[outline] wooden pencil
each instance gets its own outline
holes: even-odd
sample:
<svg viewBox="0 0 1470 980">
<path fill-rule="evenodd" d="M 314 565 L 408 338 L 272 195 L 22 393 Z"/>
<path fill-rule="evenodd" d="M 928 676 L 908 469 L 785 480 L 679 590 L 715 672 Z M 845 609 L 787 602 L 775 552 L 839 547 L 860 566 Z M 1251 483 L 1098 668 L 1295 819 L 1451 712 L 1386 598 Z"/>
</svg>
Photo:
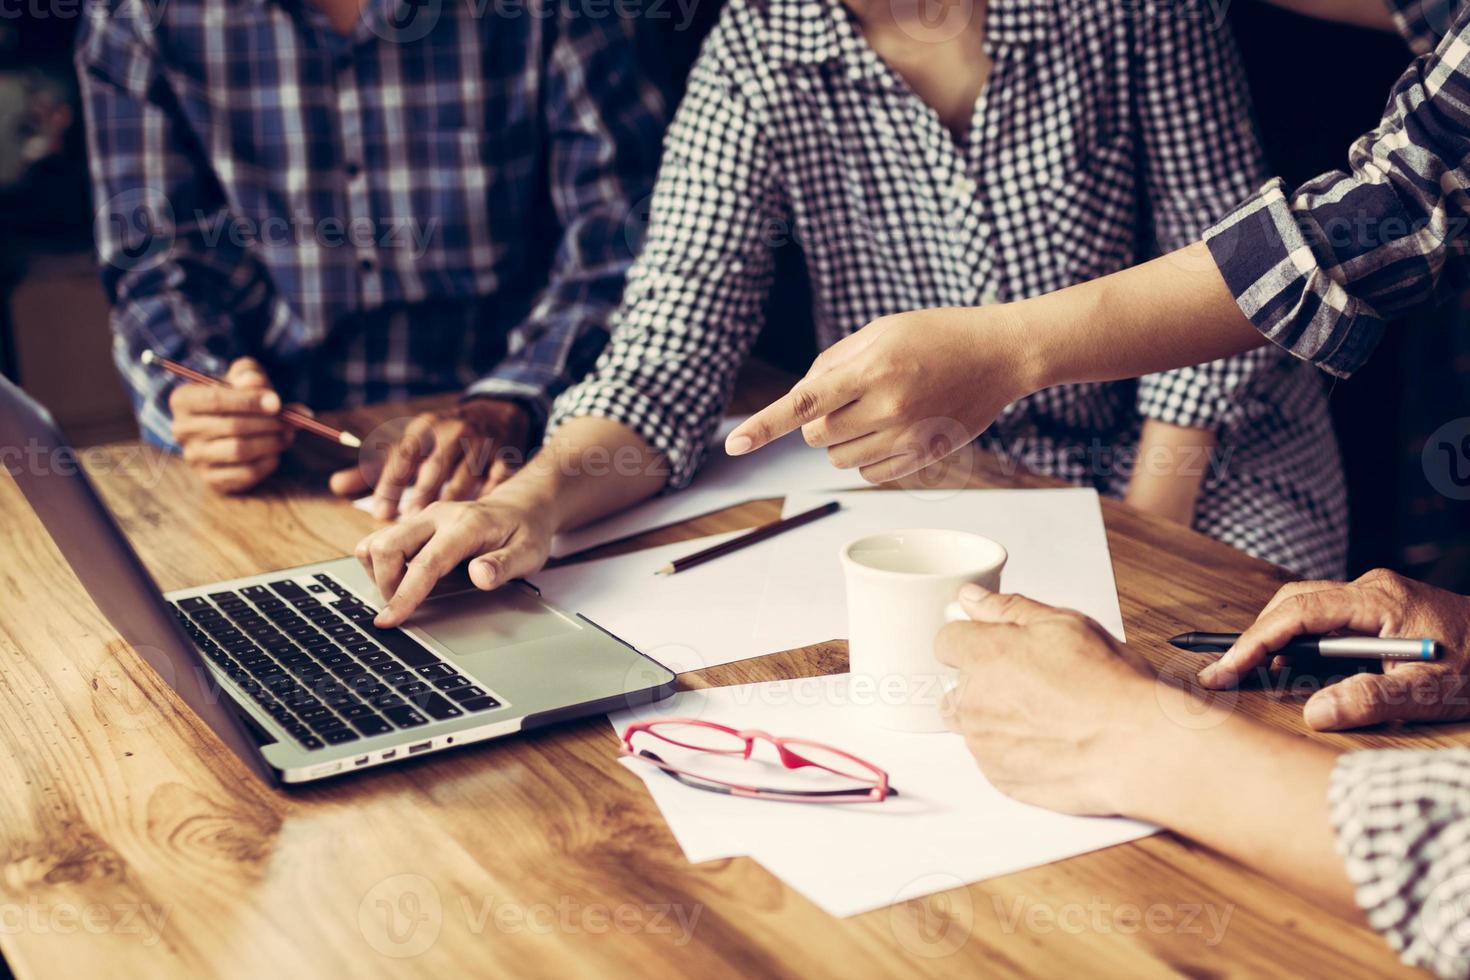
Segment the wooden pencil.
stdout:
<svg viewBox="0 0 1470 980">
<path fill-rule="evenodd" d="M 838 501 L 831 501 L 825 504 L 802 513 L 757 527 L 749 533 L 676 560 L 665 565 L 655 572 L 659 575 L 672 575 L 740 550 L 838 511 L 841 505 Z"/>
<path fill-rule="evenodd" d="M 359 437 L 347 431 L 334 428 L 298 411 L 284 407 L 278 414 L 279 418 L 288 425 L 310 432 L 349 448 L 360 448 L 362 443 Z M 230 387 L 224 380 L 198 371 L 180 363 L 160 356 L 150 350 L 145 350 L 140 357 L 144 364 L 155 365 L 176 376 L 195 383 L 217 387 Z"/>
</svg>

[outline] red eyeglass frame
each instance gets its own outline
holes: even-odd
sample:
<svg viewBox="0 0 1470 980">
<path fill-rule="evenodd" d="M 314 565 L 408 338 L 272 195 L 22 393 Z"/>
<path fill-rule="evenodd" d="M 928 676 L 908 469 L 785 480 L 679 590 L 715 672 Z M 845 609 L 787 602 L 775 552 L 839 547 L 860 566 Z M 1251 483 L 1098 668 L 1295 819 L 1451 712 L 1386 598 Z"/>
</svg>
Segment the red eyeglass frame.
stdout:
<svg viewBox="0 0 1470 980">
<path fill-rule="evenodd" d="M 886 770 L 833 746 L 808 739 L 777 737 L 760 730 L 739 730 L 717 723 L 691 718 L 659 718 L 630 724 L 623 730 L 620 754 L 643 760 L 660 768 L 687 786 L 747 798 L 818 804 L 843 804 L 880 802 L 899 793 L 889 785 Z M 873 785 L 865 789 L 800 791 L 767 789 L 716 779 L 671 765 L 650 750 L 635 751 L 631 744 L 633 737 L 642 732 L 674 745 L 697 751 L 750 759 L 756 740 L 764 740 L 774 745 L 785 769 L 812 767 L 850 779 L 863 779 L 814 761 L 793 750 L 792 746 L 810 746 L 841 757 L 873 773 Z M 691 725 L 720 731 L 744 741 L 743 750 L 720 750 L 689 744 L 656 732 L 656 728 L 665 725 Z"/>
</svg>

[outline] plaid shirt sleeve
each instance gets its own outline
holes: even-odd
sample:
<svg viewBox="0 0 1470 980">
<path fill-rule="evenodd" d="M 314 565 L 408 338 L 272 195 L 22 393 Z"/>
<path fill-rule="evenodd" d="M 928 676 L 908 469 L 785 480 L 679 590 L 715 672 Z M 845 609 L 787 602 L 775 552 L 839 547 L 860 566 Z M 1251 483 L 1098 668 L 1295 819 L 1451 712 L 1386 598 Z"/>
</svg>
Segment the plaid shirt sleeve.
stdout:
<svg viewBox="0 0 1470 980">
<path fill-rule="evenodd" d="M 555 4 L 561 18 L 549 58 L 546 96 L 551 200 L 561 227 L 561 237 L 547 284 L 524 323 L 512 334 L 512 353 L 489 374 L 468 389 L 467 395 L 515 399 L 531 409 L 537 430 L 546 423 L 553 398 L 588 372 L 607 341 L 609 320 L 620 302 L 626 275 L 641 243 L 642 212 L 652 191 L 668 111 L 664 94 L 646 75 L 636 44 L 634 18 L 581 16 L 573 5 Z"/>
<path fill-rule="evenodd" d="M 681 488 L 693 479 L 732 391 L 737 373 L 764 322 L 764 305 L 772 280 L 774 262 L 768 242 L 768 224 L 780 210 L 775 161 L 764 133 L 764 106 L 751 91 L 750 70 L 739 68 L 729 49 L 733 43 L 751 43 L 733 28 L 745 4 L 730 4 L 703 48 L 669 132 L 650 212 L 646 246 L 630 272 L 623 306 L 615 318 L 612 338 L 592 374 L 557 399 L 550 427 L 582 415 L 609 418 L 628 426 L 670 461 L 669 489 Z"/>
<path fill-rule="evenodd" d="M 1415 55 L 1423 55 L 1432 51 L 1450 28 L 1461 0 L 1388 0 L 1389 11 L 1396 27 Z"/>
<path fill-rule="evenodd" d="M 1425 309 L 1467 282 L 1467 237 L 1470 136 L 1470 8 L 1466 6 L 1433 52 L 1419 57 L 1397 81 L 1380 126 L 1353 143 L 1349 156 L 1350 170 L 1323 174 L 1289 195 L 1280 179 L 1272 181 L 1207 232 L 1204 239 L 1243 313 L 1272 341 L 1336 375 L 1347 377 L 1370 357 L 1388 320 Z"/>
<path fill-rule="evenodd" d="M 1242 67 L 1228 27 L 1217 23 L 1198 2 L 1166 0 L 1145 5 L 1137 48 L 1142 59 L 1139 97 L 1144 178 L 1156 246 L 1166 253 L 1198 240 L 1202 232 L 1260 184 L 1268 172 L 1257 138 Z M 1247 409 L 1246 392 L 1280 354 L 1268 347 L 1229 358 L 1146 376 L 1139 380 L 1137 406 L 1143 417 L 1178 426 L 1205 429 L 1223 429 Z"/>
<path fill-rule="evenodd" d="M 1371 926 L 1383 935 L 1407 964 L 1431 970 L 1445 979 L 1470 977 L 1470 935 L 1464 911 L 1470 904 L 1470 749 L 1361 751 L 1342 755 L 1332 774 L 1329 793 L 1331 818 L 1356 898 Z"/>
<path fill-rule="evenodd" d="M 167 399 L 178 381 L 157 368 L 143 367 L 138 357 L 145 348 L 209 373 L 223 373 L 230 360 L 244 353 L 250 336 L 262 337 L 273 322 L 289 313 L 274 298 L 262 269 L 224 235 L 207 245 L 223 214 L 223 197 L 208 166 L 184 137 L 160 74 L 157 56 L 146 26 L 152 22 L 144 0 L 93 0 L 79 34 L 76 58 L 86 116 L 89 158 L 97 216 L 95 232 L 104 287 L 111 303 L 114 358 L 132 394 L 142 433 L 149 442 L 176 451 Z"/>
</svg>

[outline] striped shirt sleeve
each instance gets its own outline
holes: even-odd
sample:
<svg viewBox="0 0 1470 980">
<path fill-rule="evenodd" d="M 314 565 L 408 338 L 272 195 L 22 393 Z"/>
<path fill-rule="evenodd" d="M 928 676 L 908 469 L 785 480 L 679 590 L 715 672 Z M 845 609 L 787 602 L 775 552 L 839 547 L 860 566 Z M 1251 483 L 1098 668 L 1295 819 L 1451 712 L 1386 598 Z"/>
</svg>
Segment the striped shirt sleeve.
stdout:
<svg viewBox="0 0 1470 980">
<path fill-rule="evenodd" d="M 1388 0 L 1389 11 L 1395 26 L 1415 55 L 1422 55 L 1432 51 L 1450 28 L 1461 0 Z"/>
<path fill-rule="evenodd" d="M 1272 341 L 1334 374 L 1347 377 L 1371 356 L 1387 321 L 1429 308 L 1467 282 L 1470 163 L 1470 8 L 1465 7 L 1435 50 L 1416 59 L 1395 85 L 1380 126 L 1354 142 L 1349 155 L 1350 170 L 1323 174 L 1291 194 L 1277 178 L 1206 232 L 1205 241 L 1243 313 Z"/>
<path fill-rule="evenodd" d="M 1470 823 L 1470 749 L 1364 751 L 1342 755 L 1333 771 L 1329 792 L 1331 818 L 1358 904 L 1375 930 L 1379 931 L 1407 964 L 1431 970 L 1445 979 L 1470 977 Z"/>
</svg>

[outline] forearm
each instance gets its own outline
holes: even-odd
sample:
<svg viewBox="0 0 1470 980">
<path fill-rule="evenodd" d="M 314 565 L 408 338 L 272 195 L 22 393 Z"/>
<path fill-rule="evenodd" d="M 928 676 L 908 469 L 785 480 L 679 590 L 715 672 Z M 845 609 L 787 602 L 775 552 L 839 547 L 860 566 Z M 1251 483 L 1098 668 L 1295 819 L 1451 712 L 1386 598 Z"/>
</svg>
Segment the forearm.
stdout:
<svg viewBox="0 0 1470 980">
<path fill-rule="evenodd" d="M 1338 754 L 1329 748 L 1249 720 L 1225 706 L 1208 706 L 1175 688 L 1158 683 L 1155 716 L 1146 726 L 1146 736 L 1132 740 L 1135 747 L 1121 787 L 1121 812 L 1161 825 L 1206 845 L 1353 920 L 1361 920 L 1329 816 L 1328 782 Z"/>
<path fill-rule="evenodd" d="M 660 493 L 668 480 L 668 461 L 633 430 L 620 423 L 601 417 L 584 416 L 566 420 L 520 472 L 490 493 L 491 497 L 549 514 L 553 532 L 568 531 Z"/>
<path fill-rule="evenodd" d="M 1013 304 L 1011 323 L 1019 359 L 1018 380 L 1025 394 L 1058 384 L 1131 378 L 1231 356 L 1266 344 L 1266 339 L 1241 312 L 1205 245 L 1197 242 L 1170 254 L 1102 278 Z"/>
<path fill-rule="evenodd" d="M 1391 14 L 1383 0 L 1266 0 L 1269 4 L 1300 14 L 1314 18 L 1390 32 L 1396 30 Z"/>
<path fill-rule="evenodd" d="M 1206 469 L 1206 463 L 1217 442 L 1214 430 L 1173 425 L 1150 419 L 1144 422 L 1131 477 L 1125 500 L 1133 506 L 1185 525 L 1191 524 Z"/>
</svg>

